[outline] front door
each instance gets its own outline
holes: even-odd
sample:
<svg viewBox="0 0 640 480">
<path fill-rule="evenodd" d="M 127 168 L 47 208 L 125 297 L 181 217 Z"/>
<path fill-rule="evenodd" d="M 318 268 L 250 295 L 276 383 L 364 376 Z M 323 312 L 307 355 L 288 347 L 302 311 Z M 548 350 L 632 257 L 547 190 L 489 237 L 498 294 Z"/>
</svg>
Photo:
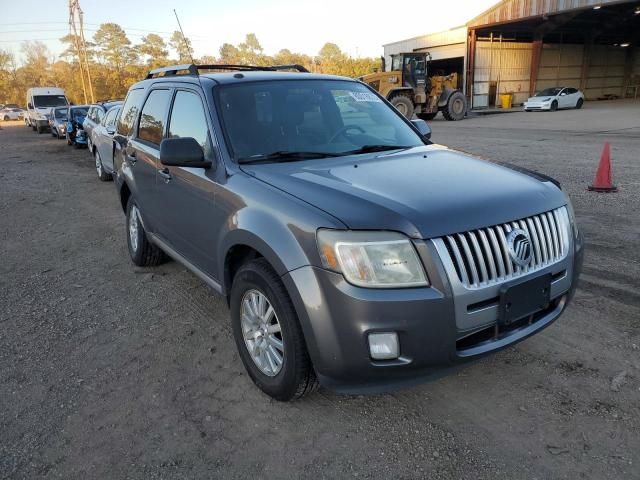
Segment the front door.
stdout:
<svg viewBox="0 0 640 480">
<path fill-rule="evenodd" d="M 219 280 L 218 276 L 216 253 L 217 235 L 222 220 L 215 206 L 216 192 L 220 188 L 216 180 L 216 166 L 208 118 L 205 108 L 205 100 L 197 90 L 185 89 L 177 89 L 175 94 L 167 129 L 167 138 L 190 137 L 196 139 L 203 149 L 205 158 L 214 162 L 212 169 L 194 168 L 158 165 L 156 181 L 158 191 L 157 200 L 162 217 L 159 226 L 159 233 L 161 237 L 190 262 L 214 279 Z"/>
</svg>

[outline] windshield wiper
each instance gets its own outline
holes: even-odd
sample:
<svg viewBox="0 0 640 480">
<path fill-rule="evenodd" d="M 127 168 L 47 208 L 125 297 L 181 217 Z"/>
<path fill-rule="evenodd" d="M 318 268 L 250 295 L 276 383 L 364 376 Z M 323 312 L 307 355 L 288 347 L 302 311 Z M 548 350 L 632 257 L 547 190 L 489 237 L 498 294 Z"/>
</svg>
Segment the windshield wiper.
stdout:
<svg viewBox="0 0 640 480">
<path fill-rule="evenodd" d="M 339 155 L 348 155 L 366 153 L 378 152 L 394 150 L 400 150 L 412 148 L 414 146 L 392 145 L 377 144 L 375 145 L 365 145 L 357 149 L 349 151 L 343 152 Z"/>
<path fill-rule="evenodd" d="M 323 158 L 340 156 L 339 154 L 327 152 L 297 151 L 278 151 L 267 154 L 261 154 L 248 157 L 242 157 L 238 159 L 238 163 L 243 164 L 262 162 L 281 162 Z"/>
</svg>

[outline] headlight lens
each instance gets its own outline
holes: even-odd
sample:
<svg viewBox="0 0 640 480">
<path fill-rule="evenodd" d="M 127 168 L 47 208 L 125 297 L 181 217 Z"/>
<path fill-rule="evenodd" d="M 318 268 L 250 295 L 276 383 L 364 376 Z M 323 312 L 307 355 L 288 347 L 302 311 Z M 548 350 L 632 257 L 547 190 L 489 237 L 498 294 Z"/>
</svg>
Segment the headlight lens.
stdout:
<svg viewBox="0 0 640 480">
<path fill-rule="evenodd" d="M 575 217 L 575 213 L 572 206 L 571 202 L 567 197 L 567 204 L 566 206 L 572 230 L 574 236 L 574 240 L 577 240 L 579 235 L 579 230 L 576 221 Z"/>
<path fill-rule="evenodd" d="M 429 284 L 422 266 L 414 247 L 408 238 L 398 233 L 388 232 L 319 230 L 317 236 L 321 259 L 325 268 L 342 273 L 348 282 L 358 286 L 373 288 L 393 288 L 426 286 Z"/>
</svg>

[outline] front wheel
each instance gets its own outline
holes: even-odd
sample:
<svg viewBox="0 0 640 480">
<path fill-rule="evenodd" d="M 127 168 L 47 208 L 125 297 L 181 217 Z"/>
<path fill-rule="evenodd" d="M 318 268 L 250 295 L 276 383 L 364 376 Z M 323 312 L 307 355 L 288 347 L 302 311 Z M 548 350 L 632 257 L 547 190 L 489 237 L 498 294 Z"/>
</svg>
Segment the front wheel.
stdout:
<svg viewBox="0 0 640 480">
<path fill-rule="evenodd" d="M 444 116 L 446 120 L 453 121 L 458 121 L 463 119 L 465 115 L 467 110 L 467 106 L 466 97 L 460 91 L 456 91 L 452 93 L 447 101 L 447 103 L 442 110 Z"/>
<path fill-rule="evenodd" d="M 264 258 L 259 258 L 243 265 L 233 279 L 230 297 L 232 327 L 235 340 L 241 359 L 249 375 L 257 386 L 268 395 L 280 401 L 287 401 L 300 398 L 316 389 L 318 384 L 294 307 L 280 278 Z"/>
<path fill-rule="evenodd" d="M 581 109 L 583 105 L 583 99 L 581 98 L 579 99 L 578 100 L 575 108 L 577 109 Z"/>
<path fill-rule="evenodd" d="M 550 110 L 553 112 L 557 111 L 558 107 L 558 102 L 554 100 L 551 105 Z"/>
<path fill-rule="evenodd" d="M 144 228 L 140 219 L 140 213 L 137 205 L 133 197 L 130 197 L 127 205 L 126 216 L 127 243 L 130 256 L 134 264 L 142 267 L 159 265 L 164 260 L 164 254 L 161 249 L 151 243 L 147 238 Z"/>
<path fill-rule="evenodd" d="M 4 117 L 4 121 L 8 121 L 10 120 L 9 116 L 5 115 Z"/>
</svg>

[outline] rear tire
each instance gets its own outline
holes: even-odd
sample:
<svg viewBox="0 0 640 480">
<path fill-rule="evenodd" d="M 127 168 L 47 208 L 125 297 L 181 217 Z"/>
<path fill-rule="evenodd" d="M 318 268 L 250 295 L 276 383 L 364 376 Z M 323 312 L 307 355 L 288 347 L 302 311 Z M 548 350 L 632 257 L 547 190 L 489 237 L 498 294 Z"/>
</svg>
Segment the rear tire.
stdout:
<svg viewBox="0 0 640 480">
<path fill-rule="evenodd" d="M 257 386 L 268 395 L 279 401 L 287 401 L 300 398 L 318 389 L 318 382 L 306 346 L 303 334 L 292 302 L 280 278 L 264 258 L 258 258 L 243 265 L 234 277 L 230 295 L 232 327 L 237 347 L 242 361 L 249 375 Z M 259 352 L 276 349 L 281 362 L 277 370 L 272 367 L 278 363 L 266 353 Z M 252 303 L 252 298 L 260 298 L 260 294 L 264 298 L 265 304 Z M 264 362 L 266 373 L 256 362 Z M 276 327 L 275 333 L 270 332 L 267 328 Z M 274 313 L 269 316 L 269 303 Z M 255 309 L 259 310 L 257 315 L 253 313 Z M 271 340 L 274 335 L 278 338 Z"/>
<path fill-rule="evenodd" d="M 127 204 L 126 215 L 127 223 L 126 221 L 127 244 L 131 259 L 135 265 L 143 267 L 159 265 L 164 259 L 164 254 L 161 249 L 151 243 L 147 238 L 144 228 L 140 219 L 138 207 L 133 197 L 130 197 Z"/>
<path fill-rule="evenodd" d="M 404 116 L 408 119 L 412 119 L 414 112 L 414 106 L 412 101 L 407 95 L 401 94 L 397 94 L 390 99 L 390 103 Z"/>
<path fill-rule="evenodd" d="M 445 106 L 442 110 L 443 115 L 447 120 L 452 121 L 458 121 L 463 119 L 466 114 L 467 109 L 467 105 L 466 98 L 460 91 L 456 91 L 451 94 Z"/>
<path fill-rule="evenodd" d="M 97 149 L 96 148 L 94 155 L 96 167 L 97 174 L 99 179 L 104 182 L 111 181 L 113 176 L 105 171 L 101 161 L 101 158 Z"/>
<path fill-rule="evenodd" d="M 575 108 L 577 109 L 581 109 L 583 105 L 583 99 L 581 98 L 579 99 L 578 100 Z"/>
<path fill-rule="evenodd" d="M 428 113 L 424 113 L 416 114 L 418 118 L 422 119 L 423 120 L 432 120 L 437 116 L 438 112 L 436 111 L 437 112 Z"/>
</svg>

